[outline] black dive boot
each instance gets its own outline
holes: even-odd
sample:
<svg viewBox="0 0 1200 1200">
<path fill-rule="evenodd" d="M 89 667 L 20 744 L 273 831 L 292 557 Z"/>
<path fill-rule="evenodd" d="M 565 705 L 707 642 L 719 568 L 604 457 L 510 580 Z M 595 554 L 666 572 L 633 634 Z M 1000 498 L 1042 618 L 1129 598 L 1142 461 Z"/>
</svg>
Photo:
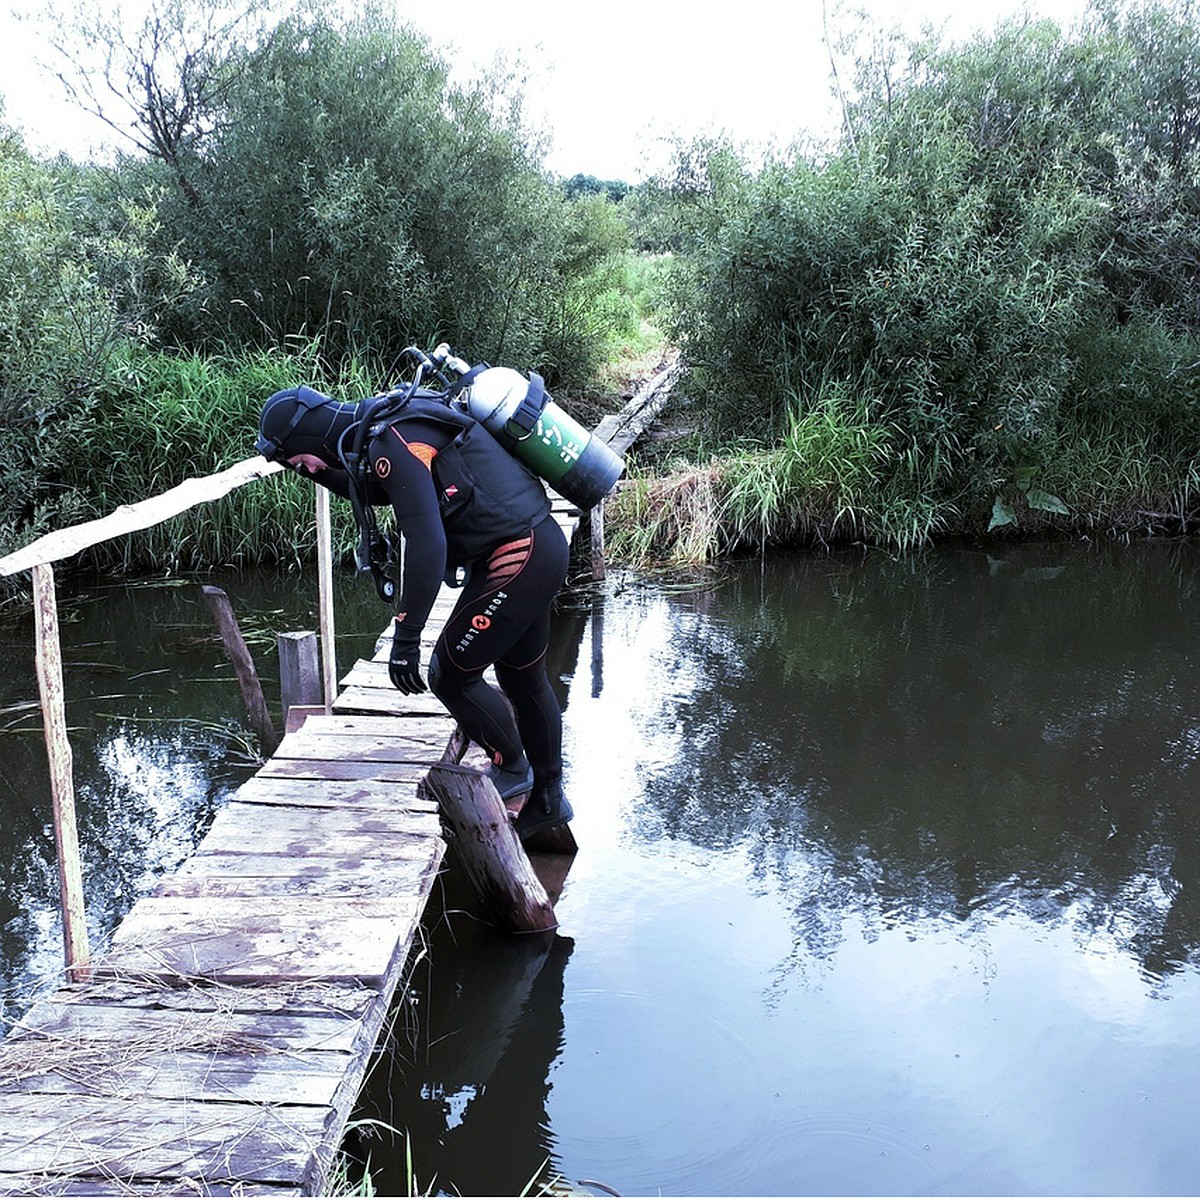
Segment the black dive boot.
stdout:
<svg viewBox="0 0 1200 1200">
<path fill-rule="evenodd" d="M 502 800 L 506 800 L 530 791 L 534 784 L 534 777 L 532 768 L 523 756 L 506 768 L 497 764 L 490 765 L 487 773 Z"/>
<path fill-rule="evenodd" d="M 515 820 L 515 828 L 519 838 L 523 841 L 535 834 L 569 822 L 573 817 L 572 807 L 563 794 L 561 781 L 543 785 L 535 785 L 528 799 Z"/>
</svg>

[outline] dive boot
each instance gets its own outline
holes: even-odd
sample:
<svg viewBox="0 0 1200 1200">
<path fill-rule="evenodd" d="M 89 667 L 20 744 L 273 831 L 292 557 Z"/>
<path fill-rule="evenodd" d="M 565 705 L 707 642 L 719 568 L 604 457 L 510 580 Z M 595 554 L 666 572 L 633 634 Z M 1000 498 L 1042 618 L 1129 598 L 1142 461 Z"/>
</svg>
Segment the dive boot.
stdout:
<svg viewBox="0 0 1200 1200">
<path fill-rule="evenodd" d="M 531 794 L 515 820 L 515 828 L 519 838 L 523 841 L 537 833 L 569 822 L 573 817 L 573 809 L 563 794 L 561 782 L 542 788 L 536 788 Z"/>
<path fill-rule="evenodd" d="M 502 801 L 530 792 L 533 786 L 533 771 L 528 762 L 523 760 L 524 764 L 507 768 L 494 764 L 489 767 L 487 773 Z"/>
</svg>

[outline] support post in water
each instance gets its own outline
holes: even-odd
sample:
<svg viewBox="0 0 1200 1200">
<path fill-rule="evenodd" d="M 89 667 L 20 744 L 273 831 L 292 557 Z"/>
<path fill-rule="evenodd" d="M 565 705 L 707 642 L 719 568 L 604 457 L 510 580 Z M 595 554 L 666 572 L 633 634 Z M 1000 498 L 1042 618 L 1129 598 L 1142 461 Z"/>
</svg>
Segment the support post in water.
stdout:
<svg viewBox="0 0 1200 1200">
<path fill-rule="evenodd" d="M 60 883 L 65 958 L 68 978 L 73 982 L 84 982 L 90 977 L 88 940 L 76 819 L 72 756 L 66 724 L 61 653 L 53 568 L 40 563 L 32 568 L 36 630 L 36 660 L 45 738 L 49 761 L 58 867 Z"/>
<path fill-rule="evenodd" d="M 514 932 L 541 932 L 557 928 L 557 920 L 550 899 L 533 869 L 517 835 L 508 811 L 489 777 L 468 766 L 442 762 L 430 768 L 423 782 L 428 794 L 438 802 L 444 822 L 464 868 L 481 901 L 492 916 Z"/>
<path fill-rule="evenodd" d="M 326 713 L 330 713 L 337 694 L 336 644 L 333 597 L 332 538 L 330 494 L 325 487 L 316 487 L 316 522 L 318 569 L 319 615 L 323 688 Z"/>
<path fill-rule="evenodd" d="M 226 594 L 222 589 L 206 585 L 201 589 L 216 623 L 226 650 L 233 664 L 251 725 L 259 737 L 264 754 L 269 756 L 277 749 L 280 739 L 276 732 L 266 705 L 258 675 Z"/>
<path fill-rule="evenodd" d="M 289 711 L 294 707 L 312 708 L 322 704 L 323 693 L 319 667 L 319 658 L 316 632 L 307 631 L 278 634 L 277 641 L 280 669 L 281 696 L 284 721 L 287 726 Z"/>
</svg>

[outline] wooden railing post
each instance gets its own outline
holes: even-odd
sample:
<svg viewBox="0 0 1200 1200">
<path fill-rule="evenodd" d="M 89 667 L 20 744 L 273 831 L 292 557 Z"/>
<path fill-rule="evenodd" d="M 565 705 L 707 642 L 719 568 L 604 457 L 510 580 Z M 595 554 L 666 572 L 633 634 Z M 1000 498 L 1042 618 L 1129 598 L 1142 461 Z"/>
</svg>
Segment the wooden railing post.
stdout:
<svg viewBox="0 0 1200 1200">
<path fill-rule="evenodd" d="M 332 536 L 330 508 L 330 492 L 325 488 L 316 486 L 316 520 L 318 563 L 319 617 L 323 687 L 326 712 L 331 712 L 337 692 L 336 647 L 334 607 L 333 603 Z"/>
<path fill-rule="evenodd" d="M 73 982 L 85 981 L 91 975 L 88 964 L 90 956 L 76 818 L 72 754 L 66 726 L 62 663 L 53 568 L 44 563 L 32 567 L 36 632 L 36 660 L 45 738 L 49 761 L 62 914 L 65 958 L 68 978 Z"/>
</svg>

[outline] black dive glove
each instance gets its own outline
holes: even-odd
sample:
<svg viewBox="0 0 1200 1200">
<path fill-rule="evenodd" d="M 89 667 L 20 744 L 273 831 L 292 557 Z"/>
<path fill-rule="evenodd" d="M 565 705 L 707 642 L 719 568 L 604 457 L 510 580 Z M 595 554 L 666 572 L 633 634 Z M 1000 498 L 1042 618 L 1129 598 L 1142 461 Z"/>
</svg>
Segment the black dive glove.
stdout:
<svg viewBox="0 0 1200 1200">
<path fill-rule="evenodd" d="M 426 685 L 420 674 L 420 630 L 414 630 L 406 626 L 398 619 L 394 626 L 394 636 L 389 662 L 389 676 L 393 685 L 403 693 L 409 695 L 426 691 Z"/>
</svg>

